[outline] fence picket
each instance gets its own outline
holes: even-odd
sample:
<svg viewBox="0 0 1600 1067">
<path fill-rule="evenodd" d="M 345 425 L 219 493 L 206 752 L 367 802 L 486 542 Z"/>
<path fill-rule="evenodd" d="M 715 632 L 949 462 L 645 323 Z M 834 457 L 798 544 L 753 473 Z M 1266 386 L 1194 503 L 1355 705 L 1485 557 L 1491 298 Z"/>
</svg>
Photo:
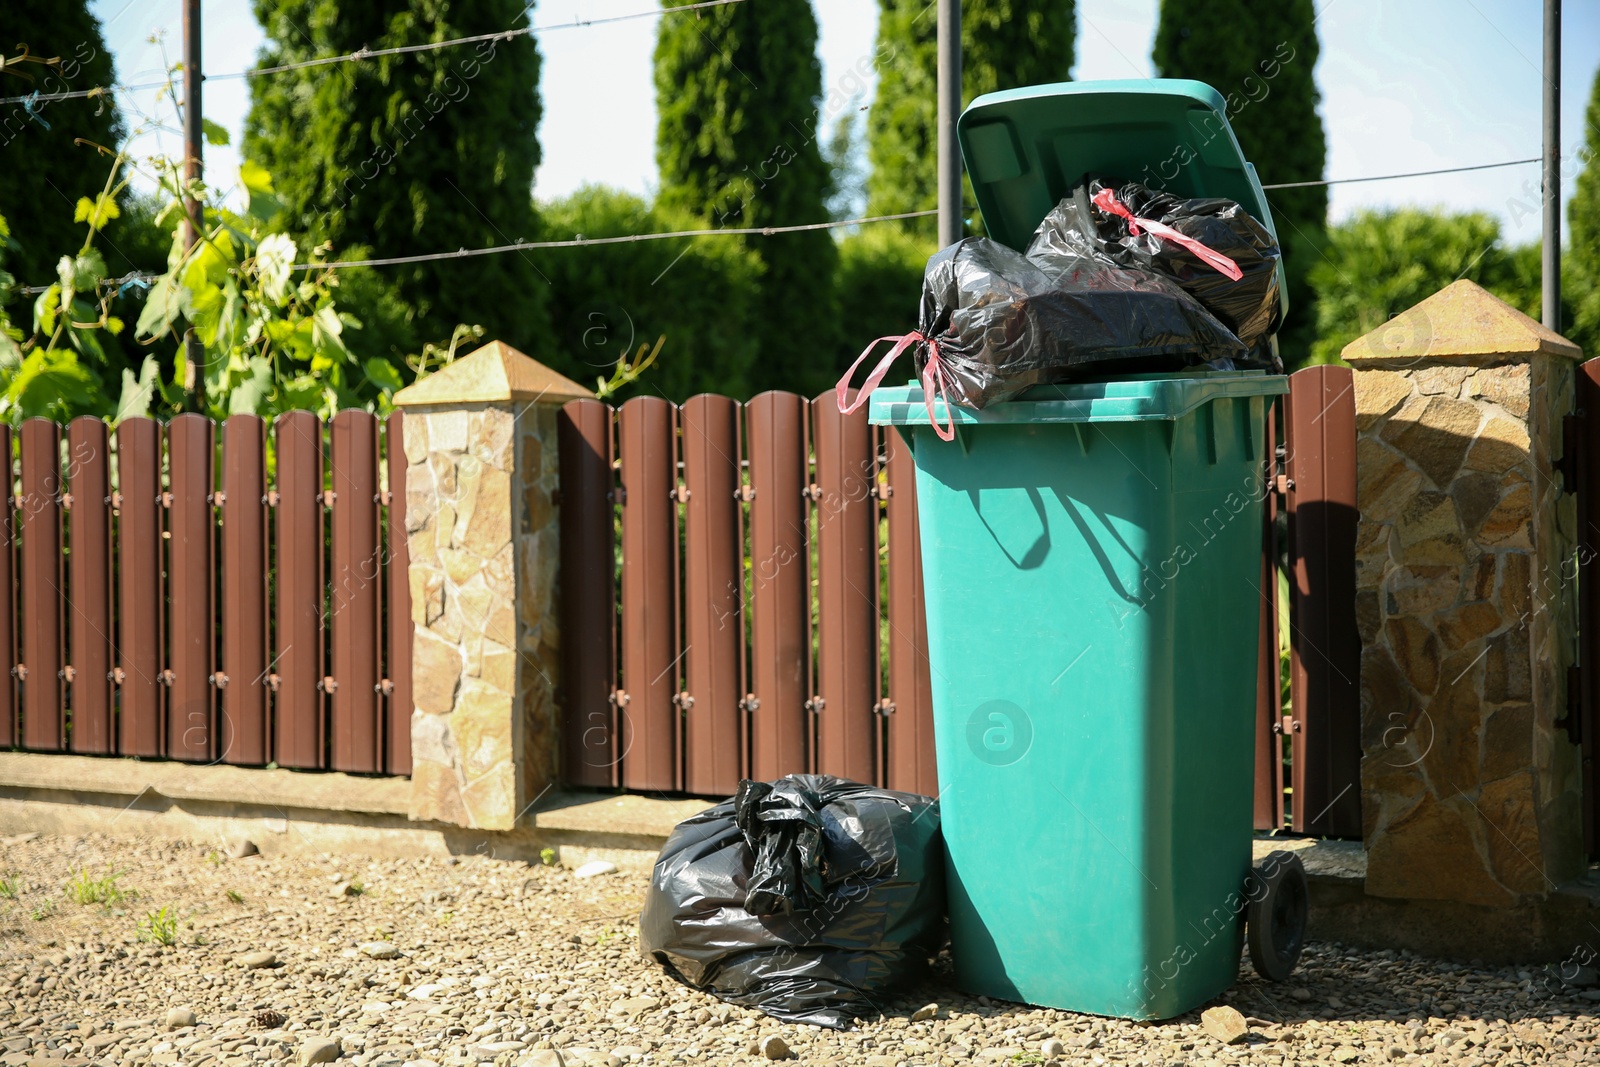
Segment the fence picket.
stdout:
<svg viewBox="0 0 1600 1067">
<path fill-rule="evenodd" d="M 730 398 L 705 394 L 691 398 L 681 408 L 685 501 L 685 564 L 683 590 L 685 623 L 684 669 L 687 699 L 684 703 L 685 791 L 707 795 L 732 795 L 744 771 L 746 741 L 740 704 L 744 633 L 741 590 L 743 577 L 739 495 L 740 484 L 739 405 Z"/>
<path fill-rule="evenodd" d="M 1292 766 L 1294 831 L 1357 838 L 1361 836 L 1359 678 L 1361 648 L 1355 618 L 1354 550 L 1356 530 L 1355 412 L 1351 369 L 1317 365 L 1292 374 L 1284 408 L 1288 432 L 1291 615 L 1296 633 L 1291 669 L 1291 701 L 1294 720 Z"/>
<path fill-rule="evenodd" d="M 386 419 L 384 431 L 389 500 L 386 510 L 386 526 L 385 681 L 385 772 L 394 775 L 410 775 L 412 768 L 410 724 L 412 713 L 412 646 L 414 630 L 408 570 L 409 560 L 405 523 L 407 482 L 406 478 L 407 462 L 403 445 L 403 412 L 397 410 Z"/>
<path fill-rule="evenodd" d="M 818 684 L 814 712 L 817 723 L 817 771 L 865 782 L 878 781 L 878 585 L 876 544 L 878 511 L 876 468 L 872 434 L 864 408 L 848 416 L 840 414 L 831 391 L 812 402 L 817 487 L 813 494 L 818 542 Z"/>
<path fill-rule="evenodd" d="M 68 625 L 70 640 L 71 752 L 109 755 L 114 749 L 110 672 L 112 666 L 111 527 L 109 470 L 109 438 L 105 421 L 84 415 L 72 421 L 68 429 L 68 490 L 73 500 L 69 515 L 69 584 Z"/>
<path fill-rule="evenodd" d="M 609 787 L 617 784 L 616 712 L 611 700 L 617 687 L 614 644 L 616 617 L 614 503 L 612 460 L 613 411 L 594 399 L 566 403 L 558 418 L 560 478 L 560 558 L 562 597 L 563 688 L 566 700 L 562 778 L 569 784 L 584 787 Z"/>
<path fill-rule="evenodd" d="M 217 622 L 214 607 L 214 546 L 215 520 L 211 496 L 214 484 L 214 437 L 212 421 L 192 412 L 174 418 L 168 428 L 170 503 L 168 509 L 168 603 L 169 607 L 167 755 L 179 760 L 208 761 L 216 756 L 214 681 Z"/>
<path fill-rule="evenodd" d="M 810 685 L 810 606 L 807 559 L 810 544 L 803 493 L 807 489 L 805 425 L 806 401 L 795 394 L 774 391 L 760 394 L 746 404 L 746 433 L 752 498 L 750 508 L 751 583 L 748 598 L 752 635 L 751 678 L 747 704 L 753 778 L 764 780 L 810 770 L 809 724 L 805 707 Z"/>
<path fill-rule="evenodd" d="M 12 433 L 9 424 L 0 427 L 0 467 L 4 470 L 5 482 L 0 492 L 0 746 L 11 747 L 19 742 L 17 665 L 18 653 L 16 626 L 16 525 Z"/>
<path fill-rule="evenodd" d="M 267 544 L 265 422 L 254 415 L 234 415 L 223 423 L 222 525 L 219 574 L 223 641 L 219 678 L 221 759 L 232 764 L 260 765 L 270 761 L 268 665 L 268 589 L 263 577 L 268 573 Z"/>
<path fill-rule="evenodd" d="M 931 673 L 928 655 L 916 489 L 916 471 L 910 448 L 893 427 L 881 432 L 887 459 L 889 498 L 887 504 L 889 548 L 888 561 L 888 599 L 889 647 L 888 698 L 894 707 L 887 720 L 887 787 L 931 796 L 939 793 L 935 763 Z"/>
<path fill-rule="evenodd" d="M 332 493 L 330 577 L 330 682 L 329 721 L 332 769 L 349 772 L 372 773 L 382 770 L 383 738 L 378 706 L 380 598 L 379 516 L 377 495 L 378 425 L 375 417 L 364 411 L 348 410 L 337 413 L 330 423 L 330 462 Z"/>
<path fill-rule="evenodd" d="M 321 421 L 311 412 L 295 411 L 278 416 L 274 424 L 276 468 L 275 527 L 275 631 L 270 682 L 274 691 L 274 754 L 279 766 L 312 770 L 326 766 L 325 697 L 321 689 L 324 658 L 323 602 L 324 582 L 323 438 Z"/>
<path fill-rule="evenodd" d="M 60 434 L 56 423 L 41 417 L 24 420 L 20 433 L 21 495 L 18 504 L 21 543 L 21 643 L 22 747 L 38 751 L 61 751 L 65 739 L 64 704 L 60 673 L 63 667 L 62 614 L 63 593 L 61 524 Z"/>
<path fill-rule="evenodd" d="M 619 451 L 621 456 L 622 526 L 622 611 L 621 652 L 623 701 L 619 717 L 622 785 L 632 790 L 675 790 L 681 788 L 677 696 L 678 617 L 676 595 L 678 545 L 674 493 L 675 487 L 674 408 L 659 397 L 637 397 L 624 403 L 619 412 Z"/>
<path fill-rule="evenodd" d="M 118 615 L 115 678 L 119 692 L 118 751 L 121 755 L 152 757 L 166 753 L 161 680 L 163 653 L 164 586 L 161 491 L 161 425 L 148 418 L 123 419 L 116 431 L 118 490 L 116 498 Z"/>
<path fill-rule="evenodd" d="M 1278 605 L 1278 551 L 1277 522 L 1282 500 L 1276 483 L 1280 470 L 1276 450 L 1281 417 L 1278 403 L 1268 403 L 1265 430 L 1265 477 L 1269 480 L 1264 495 L 1263 549 L 1260 575 L 1262 599 L 1258 638 L 1258 694 L 1254 775 L 1254 829 L 1274 830 L 1284 826 L 1284 775 Z"/>
</svg>

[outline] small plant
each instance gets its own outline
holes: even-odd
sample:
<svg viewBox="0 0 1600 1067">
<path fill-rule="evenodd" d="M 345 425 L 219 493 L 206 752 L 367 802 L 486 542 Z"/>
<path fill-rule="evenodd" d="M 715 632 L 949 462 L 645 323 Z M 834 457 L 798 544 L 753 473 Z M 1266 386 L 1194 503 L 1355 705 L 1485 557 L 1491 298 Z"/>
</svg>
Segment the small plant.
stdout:
<svg viewBox="0 0 1600 1067">
<path fill-rule="evenodd" d="M 177 944 L 178 932 L 178 920 L 169 907 L 164 907 L 151 911 L 138 923 L 138 936 L 140 941 L 151 942 L 169 947 Z"/>
<path fill-rule="evenodd" d="M 113 905 L 125 900 L 128 894 L 116 884 L 123 872 L 111 871 L 100 877 L 91 877 L 87 871 L 79 869 L 67 884 L 65 891 L 68 898 L 81 905 L 101 904 L 107 906 Z"/>
<path fill-rule="evenodd" d="M 53 901 L 47 901 L 31 909 L 31 916 L 34 921 L 42 921 L 54 915 L 56 910 L 56 906 Z"/>
<path fill-rule="evenodd" d="M 541 849 L 540 854 L 540 861 L 545 866 L 554 866 L 557 858 L 557 852 L 552 848 L 546 847 Z"/>
<path fill-rule="evenodd" d="M 219 866 L 224 862 L 224 858 L 222 854 L 216 850 L 212 850 L 207 853 L 205 858 L 208 863 L 213 866 Z"/>
<path fill-rule="evenodd" d="M 455 919 L 455 912 L 448 910 L 444 910 L 437 913 L 437 918 L 440 925 L 448 925 Z"/>
<path fill-rule="evenodd" d="M 347 895 L 351 897 L 359 897 L 367 892 L 367 887 L 361 881 L 352 881 L 349 885 L 346 891 Z"/>
<path fill-rule="evenodd" d="M 15 875 L 0 875 L 0 897 L 12 900 L 18 899 L 20 888 L 19 882 Z"/>
<path fill-rule="evenodd" d="M 233 903 L 241 905 L 244 901 L 244 895 L 235 889 L 228 889 L 226 892 L 227 899 Z"/>
</svg>

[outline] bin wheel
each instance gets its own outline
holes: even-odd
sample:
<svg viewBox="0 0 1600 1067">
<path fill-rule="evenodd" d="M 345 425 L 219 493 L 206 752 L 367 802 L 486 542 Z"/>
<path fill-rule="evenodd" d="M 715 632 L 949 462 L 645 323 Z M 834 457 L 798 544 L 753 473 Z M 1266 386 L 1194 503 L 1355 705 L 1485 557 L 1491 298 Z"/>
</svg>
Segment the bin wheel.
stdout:
<svg viewBox="0 0 1600 1067">
<path fill-rule="evenodd" d="M 1252 963 L 1259 974 L 1272 981 L 1285 981 L 1292 975 L 1304 946 L 1309 904 L 1308 881 L 1302 862 L 1293 852 L 1280 850 L 1272 853 L 1259 865 L 1253 868 L 1246 882 L 1247 913 L 1246 918 L 1247 939 Z"/>
</svg>

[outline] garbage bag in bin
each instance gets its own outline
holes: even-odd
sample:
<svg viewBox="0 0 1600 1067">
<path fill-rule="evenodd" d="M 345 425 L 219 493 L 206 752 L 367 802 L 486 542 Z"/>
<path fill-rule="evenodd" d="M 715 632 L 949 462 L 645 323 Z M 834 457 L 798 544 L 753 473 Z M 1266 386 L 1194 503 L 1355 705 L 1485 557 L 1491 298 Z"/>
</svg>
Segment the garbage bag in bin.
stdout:
<svg viewBox="0 0 1600 1067">
<path fill-rule="evenodd" d="M 919 334 L 928 341 L 918 355 L 918 366 L 949 399 L 975 409 L 1011 399 L 1034 385 L 1051 384 L 1086 375 L 1155 372 L 1245 357 L 1245 345 L 1175 282 L 1151 270 L 1123 266 L 1092 250 L 1049 249 L 1027 256 L 987 238 L 971 236 L 932 256 L 925 272 Z"/>
<path fill-rule="evenodd" d="M 1103 254 L 1121 266 L 1154 271 L 1178 283 L 1252 351 L 1251 366 L 1280 370 L 1269 342 L 1281 323 L 1279 276 L 1280 246 L 1271 232 L 1236 202 L 1220 198 L 1188 198 L 1150 189 L 1137 182 L 1095 178 L 1079 185 L 1040 224 L 1026 253 L 1031 256 Z M 1212 256 L 1226 257 L 1239 276 L 1218 269 Z M 1162 236 L 1165 229 L 1186 240 Z"/>
<path fill-rule="evenodd" d="M 880 1011 L 879 999 L 919 977 L 945 937 L 944 863 L 936 800 L 921 795 L 885 790 L 826 775 L 792 775 L 771 783 L 743 781 L 735 797 L 678 824 L 657 860 L 639 924 L 641 951 L 686 984 L 733 1003 L 755 1007 L 778 1019 L 844 1029 L 854 1017 Z"/>
</svg>

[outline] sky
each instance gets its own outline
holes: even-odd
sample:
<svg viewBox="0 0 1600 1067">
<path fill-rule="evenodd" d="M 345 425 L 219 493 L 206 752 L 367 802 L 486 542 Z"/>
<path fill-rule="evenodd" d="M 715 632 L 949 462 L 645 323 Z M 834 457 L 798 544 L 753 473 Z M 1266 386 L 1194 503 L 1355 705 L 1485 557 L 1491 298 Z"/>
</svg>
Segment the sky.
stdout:
<svg viewBox="0 0 1600 1067">
<path fill-rule="evenodd" d="M 1538 157 L 1541 151 L 1542 7 L 1540 0 L 1319 0 L 1321 55 L 1315 73 L 1329 149 L 1326 178 L 1353 178 Z M 532 12 L 543 56 L 542 165 L 536 175 L 535 196 L 557 198 L 591 182 L 648 194 L 656 187 L 654 94 L 650 63 L 656 17 L 590 26 L 573 26 L 574 21 L 651 11 L 656 0 L 541 0 Z M 1472 173 L 1334 185 L 1329 216 L 1337 222 L 1364 208 L 1415 206 L 1494 213 L 1509 243 L 1537 241 L 1540 229 L 1537 163 Z M 216 77 L 251 67 L 264 38 L 244 0 L 203 0 L 204 114 L 233 133 L 233 146 L 207 149 L 208 178 L 228 186 L 238 167 L 237 144 L 249 102 L 247 82 Z M 1150 77 L 1157 0 L 1078 0 L 1077 80 Z M 169 61 L 181 52 L 180 0 L 94 0 L 123 84 L 161 79 L 162 50 L 145 39 L 162 32 Z M 1565 4 L 1562 71 L 1563 200 L 1570 197 L 1579 167 L 1583 111 L 1600 63 L 1600 2 Z M 816 0 L 825 96 L 860 94 L 856 107 L 870 104 L 871 88 L 856 73 L 874 46 L 877 5 L 869 0 Z M 149 151 L 180 155 L 177 132 L 156 130 L 145 144 Z M 154 89 L 128 96 L 140 112 L 161 115 Z M 1264 184 L 1274 181 L 1271 160 L 1254 160 Z"/>
</svg>

